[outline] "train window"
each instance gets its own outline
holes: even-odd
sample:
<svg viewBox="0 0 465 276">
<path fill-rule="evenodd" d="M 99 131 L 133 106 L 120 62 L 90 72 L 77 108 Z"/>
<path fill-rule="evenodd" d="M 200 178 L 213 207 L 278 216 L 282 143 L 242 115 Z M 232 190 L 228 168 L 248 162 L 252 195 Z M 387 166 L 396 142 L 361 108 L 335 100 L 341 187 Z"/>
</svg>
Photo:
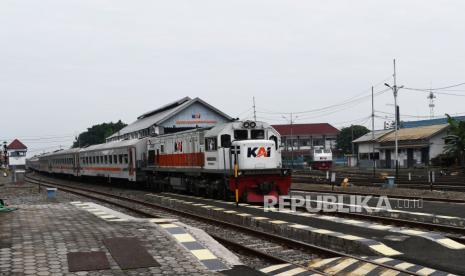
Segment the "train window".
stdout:
<svg viewBox="0 0 465 276">
<path fill-rule="evenodd" d="M 93 164 L 96 164 L 96 157 L 94 156 L 92 157 L 93 161 Z"/>
<path fill-rule="evenodd" d="M 164 145 L 160 145 L 160 152 L 163 153 L 164 153 Z"/>
<path fill-rule="evenodd" d="M 123 164 L 123 156 L 121 153 L 119 156 L 119 163 L 122 164 Z"/>
<path fill-rule="evenodd" d="M 114 164 L 117 164 L 117 155 L 113 155 L 113 160 Z"/>
<path fill-rule="evenodd" d="M 270 140 L 273 140 L 275 143 L 275 147 L 277 151 L 279 145 L 278 144 L 278 138 L 276 136 L 272 135 L 271 137 L 270 135 Z"/>
<path fill-rule="evenodd" d="M 251 130 L 251 139 L 265 139 L 265 133 L 263 129 L 255 129 Z"/>
<path fill-rule="evenodd" d="M 228 148 L 232 147 L 231 146 L 231 136 L 227 134 L 223 134 L 222 136 L 221 134 L 221 147 Z"/>
<path fill-rule="evenodd" d="M 107 157 L 109 156 L 105 155 L 104 158 L 104 163 L 107 164 L 108 162 L 108 158 Z"/>
<path fill-rule="evenodd" d="M 246 130 L 234 130 L 234 139 L 237 140 L 247 140 L 248 138 L 248 131 Z"/>
<path fill-rule="evenodd" d="M 108 156 L 109 164 L 111 164 L 113 163 L 112 155 L 110 155 Z"/>
<path fill-rule="evenodd" d="M 215 137 L 211 138 L 207 138 L 205 139 L 206 147 L 206 151 L 216 151 L 217 149 L 217 138 Z"/>
<path fill-rule="evenodd" d="M 128 164 L 128 154 L 124 154 L 124 163 L 127 164 Z"/>
</svg>

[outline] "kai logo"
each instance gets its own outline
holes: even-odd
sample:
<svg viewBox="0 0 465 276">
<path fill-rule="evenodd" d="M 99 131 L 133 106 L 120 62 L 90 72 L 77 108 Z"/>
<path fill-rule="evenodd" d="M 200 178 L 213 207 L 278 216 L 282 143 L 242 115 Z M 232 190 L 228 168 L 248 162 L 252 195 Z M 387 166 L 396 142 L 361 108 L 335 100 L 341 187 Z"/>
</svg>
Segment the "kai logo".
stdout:
<svg viewBox="0 0 465 276">
<path fill-rule="evenodd" d="M 254 148 L 249 147 L 247 151 L 247 156 L 248 158 L 252 157 L 256 158 L 263 157 L 270 157 L 271 155 L 271 147 L 266 147 L 268 148 L 262 147 L 252 147 Z"/>
</svg>

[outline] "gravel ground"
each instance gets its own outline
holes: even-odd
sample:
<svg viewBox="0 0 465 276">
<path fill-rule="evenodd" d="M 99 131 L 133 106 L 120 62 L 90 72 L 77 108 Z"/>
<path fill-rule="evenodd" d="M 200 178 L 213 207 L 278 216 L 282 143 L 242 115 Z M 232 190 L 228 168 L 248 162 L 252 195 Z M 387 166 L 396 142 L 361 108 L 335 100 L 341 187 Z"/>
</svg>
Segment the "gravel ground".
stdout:
<svg viewBox="0 0 465 276">
<path fill-rule="evenodd" d="M 0 197 L 4 200 L 7 205 L 36 204 L 52 204 L 83 200 L 83 197 L 78 196 L 60 191 L 59 190 L 54 198 L 47 198 L 47 193 L 45 187 L 40 188 L 36 185 L 30 184 L 16 184 L 8 183 L 0 187 Z"/>
<path fill-rule="evenodd" d="M 337 191 L 341 191 L 359 193 L 370 193 L 382 195 L 393 196 L 401 196 L 424 197 L 432 197 L 442 199 L 454 199 L 465 200 L 465 192 L 449 191 L 435 191 L 401 188 L 387 189 L 383 188 L 360 186 L 361 187 L 354 186 L 347 188 L 343 188 L 339 186 L 335 185 L 334 190 Z M 293 183 L 290 189 L 315 189 L 320 190 L 331 191 L 331 185 L 325 184 L 294 183 Z"/>
</svg>

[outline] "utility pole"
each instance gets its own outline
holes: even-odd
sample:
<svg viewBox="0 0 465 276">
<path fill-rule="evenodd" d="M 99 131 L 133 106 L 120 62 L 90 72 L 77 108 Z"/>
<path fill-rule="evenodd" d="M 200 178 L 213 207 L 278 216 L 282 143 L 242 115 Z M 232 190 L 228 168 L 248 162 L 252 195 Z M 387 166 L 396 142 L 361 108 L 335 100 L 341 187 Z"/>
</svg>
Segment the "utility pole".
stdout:
<svg viewBox="0 0 465 276">
<path fill-rule="evenodd" d="M 290 122 L 291 138 L 291 158 L 292 170 L 294 167 L 294 146 L 293 129 L 293 115 L 294 114 L 290 113 Z"/>
<path fill-rule="evenodd" d="M 353 157 L 355 153 L 354 142 L 353 144 L 354 138 L 354 132 L 353 125 L 351 125 L 351 139 L 352 153 L 352 157 Z"/>
<path fill-rule="evenodd" d="M 397 100 L 398 90 L 396 82 L 396 62 L 394 58 L 393 62 L 394 74 L 393 72 L 394 90 L 393 88 L 394 93 L 394 97 L 395 103 L 394 101 L 395 109 L 395 157 L 395 165 L 396 175 L 396 179 L 398 179 L 399 164 L 398 155 L 398 123 L 399 125 L 398 119 L 398 115 Z"/>
<path fill-rule="evenodd" d="M 372 120 L 372 151 L 373 169 L 373 176 L 375 176 L 376 172 L 376 168 L 375 149 L 375 135 L 374 130 L 375 132 L 374 125 L 374 120 L 375 116 L 374 109 L 374 88 L 372 85 L 371 89 L 372 95 L 372 116 L 371 114 Z"/>
<path fill-rule="evenodd" d="M 257 121 L 256 114 L 256 108 L 255 101 L 255 97 L 253 97 L 253 107 L 254 121 Z"/>
<path fill-rule="evenodd" d="M 396 62 L 394 58 L 393 63 L 394 70 L 393 77 L 394 85 L 391 87 L 389 84 L 385 83 L 385 85 L 393 90 L 394 97 L 395 117 L 395 162 L 396 178 L 398 178 L 399 169 L 398 150 L 398 138 L 399 116 L 398 111 L 397 100 L 398 90 L 404 86 L 397 87 L 396 78 Z"/>
</svg>

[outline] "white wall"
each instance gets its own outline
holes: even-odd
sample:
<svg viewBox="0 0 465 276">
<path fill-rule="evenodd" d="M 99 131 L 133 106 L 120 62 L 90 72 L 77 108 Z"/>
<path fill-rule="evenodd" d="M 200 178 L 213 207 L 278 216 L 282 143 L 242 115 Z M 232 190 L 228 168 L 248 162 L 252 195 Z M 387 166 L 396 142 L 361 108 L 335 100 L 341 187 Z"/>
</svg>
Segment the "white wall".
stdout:
<svg viewBox="0 0 465 276">
<path fill-rule="evenodd" d="M 442 132 L 432 137 L 430 140 L 431 146 L 430 144 L 429 157 L 431 159 L 437 157 L 438 155 L 443 153 L 444 149 L 445 143 L 443 139 L 446 135 L 446 131 L 442 131 Z"/>
<path fill-rule="evenodd" d="M 25 165 L 26 161 L 26 155 L 22 156 L 11 156 L 11 153 L 15 151 L 8 151 L 8 163 L 10 166 L 21 165 Z"/>
</svg>

